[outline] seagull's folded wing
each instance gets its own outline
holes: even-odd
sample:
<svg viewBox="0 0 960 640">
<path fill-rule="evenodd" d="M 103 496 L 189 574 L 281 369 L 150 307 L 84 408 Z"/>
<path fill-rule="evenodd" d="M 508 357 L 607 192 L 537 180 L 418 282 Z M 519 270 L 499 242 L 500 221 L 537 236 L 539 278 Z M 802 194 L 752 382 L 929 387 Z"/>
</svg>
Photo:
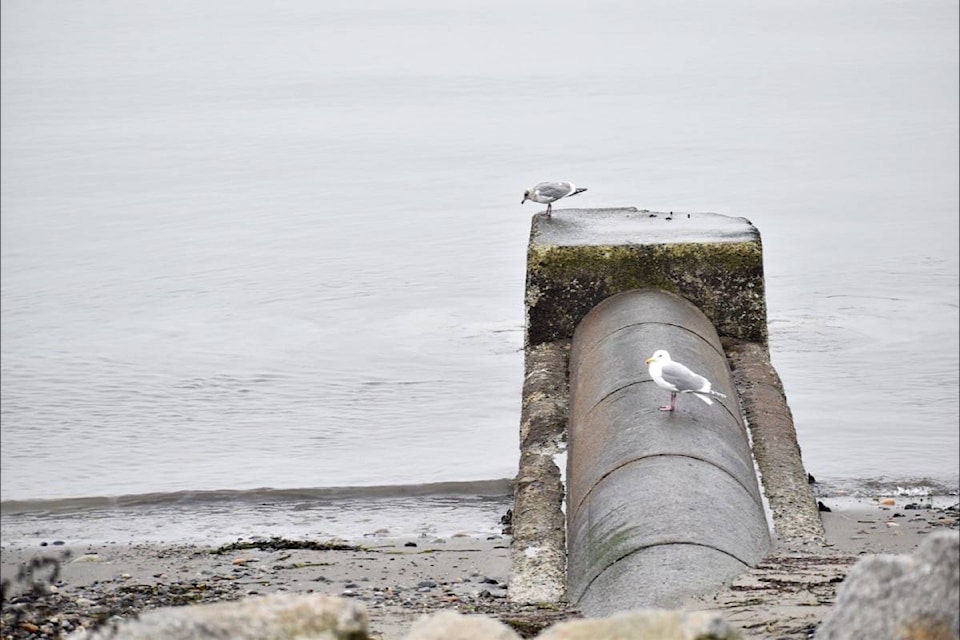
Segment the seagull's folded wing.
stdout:
<svg viewBox="0 0 960 640">
<path fill-rule="evenodd" d="M 662 376 L 665 381 L 677 387 L 678 391 L 698 391 L 703 389 L 709 382 L 703 377 L 693 372 L 684 365 L 675 362 L 671 362 L 664 365 L 662 369 Z"/>
</svg>

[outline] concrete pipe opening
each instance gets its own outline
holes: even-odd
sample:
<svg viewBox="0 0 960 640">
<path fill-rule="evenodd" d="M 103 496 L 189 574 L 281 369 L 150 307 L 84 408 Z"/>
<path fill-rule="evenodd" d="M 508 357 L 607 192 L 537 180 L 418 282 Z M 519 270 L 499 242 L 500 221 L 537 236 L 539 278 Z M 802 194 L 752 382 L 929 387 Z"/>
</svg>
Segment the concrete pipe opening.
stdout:
<svg viewBox="0 0 960 640">
<path fill-rule="evenodd" d="M 771 547 L 771 539 L 738 398 L 716 330 L 699 309 L 679 296 L 659 290 L 644 289 L 624 292 L 604 300 L 588 313 L 574 333 L 570 362 L 570 412 L 567 467 L 568 597 L 590 617 L 631 609 L 675 606 L 686 597 L 715 589 L 760 561 Z M 681 394 L 673 413 L 658 410 L 669 400 L 669 392 L 657 386 L 649 376 L 645 359 L 661 348 L 669 351 L 673 359 L 708 378 L 725 397 L 709 405 L 689 394 Z"/>
</svg>

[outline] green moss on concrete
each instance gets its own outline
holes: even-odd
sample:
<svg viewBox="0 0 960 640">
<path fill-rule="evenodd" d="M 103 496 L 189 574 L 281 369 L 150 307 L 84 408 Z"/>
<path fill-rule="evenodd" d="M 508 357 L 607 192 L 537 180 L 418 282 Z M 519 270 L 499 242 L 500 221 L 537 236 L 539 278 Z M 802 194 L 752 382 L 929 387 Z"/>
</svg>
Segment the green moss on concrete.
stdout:
<svg viewBox="0 0 960 640">
<path fill-rule="evenodd" d="M 721 335 L 756 341 L 765 344 L 767 336 L 761 243 L 757 241 L 722 243 L 672 243 L 645 245 L 600 246 L 596 245 L 562 246 L 532 244 L 529 249 L 527 279 L 528 343 L 532 344 L 571 337 L 574 329 L 588 311 L 605 298 L 630 289 L 653 288 L 672 292 L 693 302 L 706 314 Z"/>
<path fill-rule="evenodd" d="M 638 539 L 639 526 L 626 526 L 611 532 L 607 535 L 591 539 L 594 544 L 590 549 L 593 558 L 597 560 L 613 558 L 614 561 L 634 551 L 635 550 L 627 546 Z"/>
<path fill-rule="evenodd" d="M 705 269 L 730 273 L 746 273 L 762 267 L 762 250 L 757 242 L 743 243 L 711 243 L 666 244 L 647 246 L 543 246 L 531 248 L 528 257 L 528 270 L 548 274 L 552 279 L 571 280 L 584 275 L 603 273 L 609 285 L 621 291 L 638 288 L 658 288 L 678 293 L 673 274 L 677 272 Z"/>
<path fill-rule="evenodd" d="M 639 550 L 634 546 L 639 538 L 640 525 L 616 524 L 610 528 L 606 523 L 593 522 L 585 533 L 587 544 L 582 539 L 572 551 L 583 555 L 575 562 L 568 562 L 568 571 L 574 566 L 580 568 L 580 573 L 573 575 L 567 575 L 571 601 L 576 601 L 581 597 L 582 593 L 600 573 L 621 559 Z M 604 521 L 617 517 L 617 513 L 609 513 L 602 517 Z"/>
</svg>

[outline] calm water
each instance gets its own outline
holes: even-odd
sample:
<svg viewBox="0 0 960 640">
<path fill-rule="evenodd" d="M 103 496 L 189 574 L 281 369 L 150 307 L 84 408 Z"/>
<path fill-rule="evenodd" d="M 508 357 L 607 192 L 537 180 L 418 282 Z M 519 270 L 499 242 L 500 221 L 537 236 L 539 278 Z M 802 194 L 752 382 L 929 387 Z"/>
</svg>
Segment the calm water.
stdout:
<svg viewBox="0 0 960 640">
<path fill-rule="evenodd" d="M 523 190 L 541 179 L 565 179 L 590 188 L 575 204 L 725 213 L 749 218 L 763 234 L 772 352 L 795 416 L 806 465 L 820 480 L 841 488 L 876 480 L 957 487 L 958 438 L 958 5 L 950 0 L 808 2 L 551 3 L 337 2 L 35 2 L 12 0 L 2 6 L 2 501 L 178 492 L 400 485 L 507 478 L 515 474 L 522 363 L 524 265 L 530 217 L 539 207 L 519 204 Z"/>
</svg>

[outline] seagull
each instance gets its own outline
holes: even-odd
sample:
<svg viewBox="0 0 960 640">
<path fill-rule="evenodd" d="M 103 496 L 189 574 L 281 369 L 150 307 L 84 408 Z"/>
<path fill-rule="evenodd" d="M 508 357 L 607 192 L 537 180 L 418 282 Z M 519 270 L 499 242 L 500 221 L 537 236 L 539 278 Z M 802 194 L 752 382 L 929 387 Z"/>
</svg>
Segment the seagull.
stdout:
<svg viewBox="0 0 960 640">
<path fill-rule="evenodd" d="M 657 350 L 653 355 L 645 360 L 650 376 L 658 386 L 671 392 L 669 405 L 658 407 L 662 411 L 674 411 L 678 393 L 691 393 L 709 405 L 714 404 L 710 397 L 726 398 L 726 395 L 712 390 L 711 382 L 704 377 L 692 371 L 684 365 L 673 361 L 666 350 Z"/>
<path fill-rule="evenodd" d="M 588 190 L 585 188 L 577 188 L 572 182 L 542 182 L 525 192 L 521 205 L 528 200 L 547 205 L 546 215 L 550 216 L 552 208 L 552 203 L 562 198 L 575 195 Z"/>
</svg>

